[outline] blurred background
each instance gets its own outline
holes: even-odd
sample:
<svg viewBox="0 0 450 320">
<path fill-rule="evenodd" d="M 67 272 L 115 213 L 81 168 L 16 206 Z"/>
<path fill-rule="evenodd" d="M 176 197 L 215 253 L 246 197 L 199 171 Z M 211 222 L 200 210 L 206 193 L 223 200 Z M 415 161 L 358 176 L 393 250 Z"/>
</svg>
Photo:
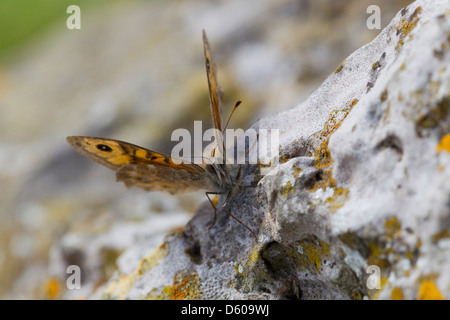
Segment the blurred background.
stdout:
<svg viewBox="0 0 450 320">
<path fill-rule="evenodd" d="M 178 196 L 157 192 L 148 193 L 116 183 L 114 172 L 83 157 L 70 148 L 65 138 L 70 135 L 88 135 L 119 139 L 169 154 L 173 143 L 169 140 L 173 130 L 179 128 L 193 129 L 193 120 L 210 121 L 207 83 L 205 73 L 201 29 L 206 29 L 218 71 L 218 78 L 224 93 L 223 113 L 226 118 L 235 101 L 242 98 L 243 102 L 230 123 L 230 127 L 245 129 L 260 117 L 291 108 L 305 100 L 348 55 L 377 36 L 381 30 L 369 30 L 366 25 L 368 5 L 378 5 L 381 10 L 381 29 L 385 27 L 400 9 L 412 2 L 404 0 L 264 0 L 183 1 L 55 0 L 1 0 L 0 8 L 0 299 L 52 299 L 61 297 L 61 283 L 56 280 L 67 272 L 61 266 L 61 252 L 65 260 L 95 270 L 94 285 L 100 285 L 114 272 L 115 260 L 125 248 L 138 239 L 135 232 L 127 234 L 126 227 L 141 226 L 140 237 L 157 234 L 156 243 L 170 230 L 184 225 L 200 203 L 205 201 L 203 192 Z M 66 25 L 68 5 L 77 4 L 81 10 L 81 30 L 69 30 Z M 83 248 L 86 258 L 60 247 Z M 99 259 L 111 261 L 108 268 L 99 268 Z"/>
</svg>

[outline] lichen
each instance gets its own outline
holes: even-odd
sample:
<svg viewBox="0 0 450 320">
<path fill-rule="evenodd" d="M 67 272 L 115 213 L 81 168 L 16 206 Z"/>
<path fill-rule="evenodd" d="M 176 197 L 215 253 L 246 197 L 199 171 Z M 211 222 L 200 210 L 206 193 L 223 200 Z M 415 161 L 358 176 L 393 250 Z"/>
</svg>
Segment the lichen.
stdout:
<svg viewBox="0 0 450 320">
<path fill-rule="evenodd" d="M 385 234 L 386 240 L 391 240 L 396 238 L 401 235 L 402 231 L 401 226 L 401 224 L 395 216 L 390 218 L 389 218 L 384 222 Z"/>
<path fill-rule="evenodd" d="M 56 277 L 52 277 L 48 279 L 47 280 L 44 285 L 44 295 L 46 299 L 51 300 L 59 299 L 61 295 L 62 291 L 62 287 L 59 279 L 55 278 Z"/>
<path fill-rule="evenodd" d="M 292 181 L 288 181 L 286 185 L 282 186 L 281 190 L 281 194 L 283 198 L 287 198 L 288 195 L 295 190 L 295 185 L 292 185 L 291 182 Z"/>
<path fill-rule="evenodd" d="M 402 19 L 399 26 L 397 28 L 397 34 L 400 37 L 398 43 L 395 48 L 398 53 L 404 45 L 404 40 L 411 32 L 416 26 L 418 24 L 420 17 L 419 19 L 419 14 L 421 14 L 422 10 L 422 6 L 418 6 L 410 16 L 408 20 Z"/>
<path fill-rule="evenodd" d="M 448 132 L 448 125 L 446 119 L 450 112 L 450 97 L 444 97 L 438 101 L 435 106 L 430 108 L 427 113 L 420 115 L 416 123 L 416 132 L 418 137 L 422 137 L 426 130 L 434 129 L 439 127 L 442 123 L 442 130 Z M 444 139 L 447 141 L 448 137 Z"/>
<path fill-rule="evenodd" d="M 338 73 L 342 71 L 345 60 L 345 58 L 336 69 L 335 72 L 336 73 Z"/>
<path fill-rule="evenodd" d="M 137 272 L 140 276 L 141 275 L 150 270 L 156 265 L 158 264 L 161 259 L 165 257 L 169 253 L 169 249 L 167 244 L 163 243 L 151 253 L 146 257 L 142 259 L 140 264 L 138 268 L 137 267 Z"/>
<path fill-rule="evenodd" d="M 450 238 L 450 230 L 446 230 L 448 229 L 444 230 L 443 230 L 433 235 L 432 238 L 433 243 L 435 244 L 441 240 Z"/>
<path fill-rule="evenodd" d="M 445 151 L 450 153 L 450 134 L 447 134 L 443 136 L 440 141 L 436 148 L 436 152 L 438 153 L 442 151 Z"/>
<path fill-rule="evenodd" d="M 126 298 L 133 285 L 137 279 L 137 275 L 135 272 L 130 274 L 121 274 L 116 277 L 108 286 L 104 292 L 103 295 L 105 299 L 121 299 Z"/>
<path fill-rule="evenodd" d="M 294 173 L 294 178 L 296 179 L 298 178 L 300 174 L 303 170 L 302 168 L 296 167 L 295 166 L 293 167 Z"/>
<path fill-rule="evenodd" d="M 391 291 L 391 299 L 394 300 L 405 300 L 404 293 L 403 295 L 403 290 L 399 287 L 394 287 Z"/>
<path fill-rule="evenodd" d="M 172 300 L 197 300 L 201 298 L 201 292 L 200 279 L 196 271 L 186 271 L 182 270 L 174 275 L 174 278 L 172 287 L 165 290 L 165 293 L 168 294 L 168 298 Z"/>
<path fill-rule="evenodd" d="M 417 299 L 420 300 L 442 300 L 446 299 L 444 297 L 437 287 L 435 283 L 431 280 L 423 280 L 420 285 Z"/>
<path fill-rule="evenodd" d="M 128 274 L 118 274 L 116 279 L 109 283 L 103 294 L 106 299 L 118 299 L 126 297 L 129 292 L 135 283 L 142 275 L 150 270 L 159 263 L 160 260 L 166 256 L 169 252 L 169 248 L 167 244 L 163 243 L 159 247 L 155 249 L 147 256 L 142 259 L 139 265 L 132 273 Z"/>
<path fill-rule="evenodd" d="M 297 245 L 299 246 L 301 254 L 297 256 L 297 261 L 301 267 L 305 268 L 309 266 L 314 266 L 316 270 L 320 273 L 320 269 L 322 264 L 323 259 L 330 254 L 330 247 L 327 243 L 320 240 L 316 237 L 311 235 L 299 241 Z"/>
<path fill-rule="evenodd" d="M 330 209 L 330 213 L 334 213 L 335 212 L 344 205 L 348 198 L 348 194 L 349 190 L 347 189 L 339 188 L 335 188 L 334 191 L 333 196 L 326 199 L 325 202 L 329 204 L 330 204 L 329 211 Z"/>
<path fill-rule="evenodd" d="M 353 99 L 350 104 L 341 109 L 338 109 L 331 112 L 328 119 L 325 123 L 321 131 L 316 135 L 320 142 L 320 145 L 315 149 L 314 154 L 316 161 L 315 166 L 318 168 L 323 168 L 329 166 L 332 162 L 331 156 L 328 147 L 329 139 L 332 134 L 339 128 L 343 121 L 347 116 L 354 106 L 358 103 L 358 99 Z"/>
</svg>

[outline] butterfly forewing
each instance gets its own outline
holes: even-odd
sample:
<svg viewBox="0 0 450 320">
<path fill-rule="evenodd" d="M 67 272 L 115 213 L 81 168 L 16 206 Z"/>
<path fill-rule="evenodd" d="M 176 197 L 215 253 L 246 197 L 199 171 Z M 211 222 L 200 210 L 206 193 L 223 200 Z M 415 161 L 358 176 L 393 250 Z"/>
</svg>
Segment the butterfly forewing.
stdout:
<svg viewBox="0 0 450 320">
<path fill-rule="evenodd" d="M 183 169 L 200 173 L 204 171 L 200 166 L 192 164 L 175 164 L 171 157 L 163 154 L 159 153 L 119 140 L 82 136 L 71 136 L 66 139 L 72 146 L 76 150 L 82 154 L 114 170 L 118 169 L 125 164 L 139 164 L 144 165 L 149 164 L 165 166 L 169 166 L 175 168 Z"/>
</svg>

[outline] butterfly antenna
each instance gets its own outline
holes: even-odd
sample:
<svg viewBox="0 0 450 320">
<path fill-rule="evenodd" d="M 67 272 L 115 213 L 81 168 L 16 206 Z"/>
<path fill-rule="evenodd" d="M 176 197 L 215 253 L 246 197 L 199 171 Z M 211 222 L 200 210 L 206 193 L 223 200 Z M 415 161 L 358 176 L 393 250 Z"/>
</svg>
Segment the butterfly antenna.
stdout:
<svg viewBox="0 0 450 320">
<path fill-rule="evenodd" d="M 234 112 L 242 102 L 243 101 L 239 100 L 235 103 L 233 110 L 232 110 L 228 119 L 222 133 L 225 132 L 226 129 L 232 116 Z"/>
</svg>

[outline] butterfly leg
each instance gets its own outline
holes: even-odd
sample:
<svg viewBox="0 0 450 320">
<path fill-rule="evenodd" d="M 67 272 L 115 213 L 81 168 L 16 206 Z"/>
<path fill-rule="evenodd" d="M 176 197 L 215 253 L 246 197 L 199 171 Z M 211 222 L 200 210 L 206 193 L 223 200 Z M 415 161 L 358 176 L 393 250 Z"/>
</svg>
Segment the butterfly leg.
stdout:
<svg viewBox="0 0 450 320">
<path fill-rule="evenodd" d="M 214 210 L 214 219 L 212 223 L 209 227 L 208 229 L 211 229 L 215 224 L 217 216 L 217 209 L 213 201 L 209 196 L 210 195 L 216 195 L 223 194 L 223 192 L 206 192 L 205 194 Z"/>
<path fill-rule="evenodd" d="M 246 225 L 240 220 L 232 214 L 231 213 L 230 211 L 224 208 L 225 211 L 234 219 L 244 227 L 248 230 L 249 230 L 251 234 L 252 234 L 256 241 L 257 241 L 257 237 L 255 233 Z"/>
<path fill-rule="evenodd" d="M 231 193 L 229 193 L 225 202 L 223 206 L 222 207 L 227 213 L 228 214 L 240 224 L 250 231 L 251 235 L 252 234 L 256 241 L 257 241 L 257 237 L 255 233 L 246 225 L 239 219 L 233 215 L 230 211 L 224 208 L 225 205 Z M 217 209 L 215 205 L 209 196 L 209 195 L 213 194 L 214 195 L 223 194 L 223 192 L 207 192 L 205 193 L 208 199 L 214 210 L 214 219 L 212 224 L 210 225 L 208 229 L 211 229 L 214 225 L 216 221 L 217 215 Z"/>
</svg>

